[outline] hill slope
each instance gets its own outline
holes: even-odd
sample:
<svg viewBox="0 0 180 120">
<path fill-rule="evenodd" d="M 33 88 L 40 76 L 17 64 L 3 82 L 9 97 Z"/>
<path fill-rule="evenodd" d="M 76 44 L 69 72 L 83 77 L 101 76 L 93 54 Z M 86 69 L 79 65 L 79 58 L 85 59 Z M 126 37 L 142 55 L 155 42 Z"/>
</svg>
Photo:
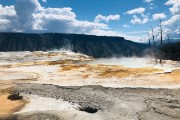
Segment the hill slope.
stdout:
<svg viewBox="0 0 180 120">
<path fill-rule="evenodd" d="M 0 51 L 44 51 L 56 49 L 69 49 L 75 52 L 79 52 L 84 54 L 98 58 L 103 57 L 125 56 L 130 56 L 135 55 L 140 56 L 144 53 L 143 52 L 147 47 L 147 45 L 126 40 L 124 38 L 120 37 L 115 37 L 97 36 L 89 35 L 71 34 L 51 33 L 41 34 L 37 34 L 17 33 L 0 33 Z"/>
</svg>

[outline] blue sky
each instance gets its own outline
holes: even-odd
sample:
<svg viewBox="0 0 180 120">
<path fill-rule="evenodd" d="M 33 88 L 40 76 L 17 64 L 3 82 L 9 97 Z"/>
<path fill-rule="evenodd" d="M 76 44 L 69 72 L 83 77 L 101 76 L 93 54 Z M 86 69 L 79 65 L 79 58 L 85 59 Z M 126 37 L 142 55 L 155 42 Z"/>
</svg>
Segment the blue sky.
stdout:
<svg viewBox="0 0 180 120">
<path fill-rule="evenodd" d="M 173 38 L 180 38 L 180 0 L 105 0 L 42 0 L 0 0 L 0 31 L 2 32 L 6 31 L 21 32 L 41 32 L 39 33 L 50 32 L 75 33 L 80 34 L 106 35 L 107 36 L 122 36 L 128 39 L 135 41 L 142 42 L 146 41 L 147 37 L 147 32 L 150 32 L 150 25 L 152 25 L 156 33 L 156 39 L 159 39 L 159 27 L 159 18 L 161 18 L 163 22 L 162 23 L 164 30 L 164 40 L 167 33 Z"/>
</svg>

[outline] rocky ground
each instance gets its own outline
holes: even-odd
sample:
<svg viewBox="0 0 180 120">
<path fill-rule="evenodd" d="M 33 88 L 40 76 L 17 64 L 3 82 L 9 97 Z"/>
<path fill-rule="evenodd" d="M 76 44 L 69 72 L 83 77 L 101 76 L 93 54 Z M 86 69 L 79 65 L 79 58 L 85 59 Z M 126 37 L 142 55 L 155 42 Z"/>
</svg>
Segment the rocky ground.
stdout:
<svg viewBox="0 0 180 120">
<path fill-rule="evenodd" d="M 35 119 L 39 120 L 40 119 L 44 119 L 73 120 L 71 119 L 78 120 L 83 120 L 85 119 L 90 120 L 94 119 L 99 120 L 110 120 L 108 119 L 119 120 L 119 119 L 128 120 L 176 120 L 180 119 L 179 112 L 180 114 L 180 97 L 179 95 L 180 89 L 162 89 L 128 88 L 107 88 L 99 86 L 93 86 L 71 87 L 62 87 L 54 85 L 30 84 L 21 84 L 17 86 L 19 87 L 15 87 L 15 91 L 25 96 L 30 95 L 37 95 L 40 97 L 49 98 L 53 98 L 57 100 L 62 99 L 63 101 L 67 101 L 74 106 L 74 109 L 68 109 L 64 110 L 60 109 L 59 110 L 53 109 L 37 111 L 26 111 L 26 106 L 20 113 L 12 115 L 1 119 L 15 119 L 22 120 L 25 118 L 29 120 Z"/>
<path fill-rule="evenodd" d="M 125 58 L 117 59 L 107 59 L 95 60 L 92 58 L 85 55 L 68 52 L 54 52 L 36 52 L 0 53 L 0 120 L 60 120 L 138 120 L 180 120 L 180 78 L 180 64 L 172 61 L 165 61 L 164 66 L 158 65 L 154 66 L 150 60 L 139 58 L 134 58 L 123 60 Z"/>
</svg>

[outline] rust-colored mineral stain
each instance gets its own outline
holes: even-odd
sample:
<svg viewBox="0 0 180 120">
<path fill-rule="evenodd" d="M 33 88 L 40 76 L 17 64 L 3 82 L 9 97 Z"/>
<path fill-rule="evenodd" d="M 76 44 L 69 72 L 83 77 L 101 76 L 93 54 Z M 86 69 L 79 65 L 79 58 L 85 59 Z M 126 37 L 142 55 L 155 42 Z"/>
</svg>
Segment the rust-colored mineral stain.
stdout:
<svg viewBox="0 0 180 120">
<path fill-rule="evenodd" d="M 179 85 L 180 83 L 180 79 L 179 74 L 180 76 L 180 70 L 176 70 L 170 73 L 153 74 L 149 74 L 135 75 L 133 78 L 133 80 L 127 81 L 126 80 L 124 84 L 128 85 L 143 86 L 164 86 Z"/>
<path fill-rule="evenodd" d="M 22 108 L 29 102 L 25 100 L 23 100 L 25 99 L 12 101 L 8 99 L 9 94 L 5 94 L 7 95 L 0 95 L 0 116 L 9 115 L 20 110 Z"/>
<path fill-rule="evenodd" d="M 83 65 L 79 64 L 80 65 L 73 64 L 69 64 L 71 65 L 66 65 L 62 66 L 62 69 L 61 70 L 63 71 L 76 70 L 80 68 L 86 68 L 87 65 L 81 64 Z"/>
<path fill-rule="evenodd" d="M 180 84 L 180 70 L 176 70 L 171 73 L 165 74 L 162 76 L 161 75 L 162 79 L 165 78 L 166 78 L 167 81 L 164 81 L 165 82 L 169 83 Z M 162 81 L 162 82 L 163 82 L 163 81 Z"/>
<path fill-rule="evenodd" d="M 83 77 L 81 78 L 85 79 L 89 78 L 89 75 L 86 74 L 81 76 Z"/>
<path fill-rule="evenodd" d="M 99 73 L 99 77 L 106 78 L 115 77 L 120 78 L 127 77 L 133 75 L 141 74 L 150 73 L 158 72 L 162 71 L 160 69 L 148 68 L 132 68 L 118 67 L 114 67 L 116 68 L 112 68 L 103 72 L 100 74 Z"/>
<path fill-rule="evenodd" d="M 95 73 L 97 78 L 110 78 L 114 77 L 119 78 L 127 77 L 133 75 L 149 73 L 161 72 L 163 70 L 151 68 L 127 68 L 122 66 L 112 65 L 102 65 L 98 64 L 100 65 L 70 65 L 62 66 L 61 72 L 62 71 L 68 71 L 75 70 L 77 71 L 81 69 L 79 68 L 86 68 L 84 69 L 84 73 L 86 73 L 86 75 L 86 76 L 82 76 L 82 78 L 88 78 L 86 77 L 87 75 L 88 77 L 89 76 L 94 73 L 94 75 Z"/>
<path fill-rule="evenodd" d="M 8 81 L 9 80 L 5 81 L 0 81 L 0 116 L 6 116 L 18 111 L 25 106 L 28 102 L 29 101 L 24 100 L 24 99 L 12 101 L 9 98 L 8 100 L 8 96 L 12 93 L 13 93 L 14 89 L 13 90 L 13 86 L 17 85 L 12 81 Z"/>
</svg>

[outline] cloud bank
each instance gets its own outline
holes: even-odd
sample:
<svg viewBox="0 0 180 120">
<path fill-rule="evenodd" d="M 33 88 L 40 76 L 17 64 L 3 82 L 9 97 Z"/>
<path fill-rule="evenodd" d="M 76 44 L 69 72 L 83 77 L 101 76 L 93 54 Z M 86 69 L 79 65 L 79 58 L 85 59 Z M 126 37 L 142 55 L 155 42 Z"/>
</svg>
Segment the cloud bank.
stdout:
<svg viewBox="0 0 180 120">
<path fill-rule="evenodd" d="M 103 23 L 100 23 L 103 21 L 108 22 L 111 20 L 118 20 L 120 19 L 120 15 L 114 15 L 104 16 L 100 15 L 96 16 L 95 21 L 93 22 L 77 20 L 76 18 L 76 14 L 72 11 L 72 9 L 68 7 L 66 8 L 46 8 L 42 7 L 38 1 L 39 0 L 16 0 L 16 2 L 14 6 L 4 6 L 0 5 L 0 11 L 3 11 L 0 15 L 0 31 L 4 31 L 23 32 L 52 32 L 71 33 L 75 33 L 105 35 L 113 36 L 116 35 L 121 36 L 121 34 L 117 32 L 113 31 L 111 31 L 107 24 Z M 43 2 L 48 2 L 44 0 L 43 0 Z M 98 31 L 99 32 L 94 32 L 94 31 Z"/>
</svg>

